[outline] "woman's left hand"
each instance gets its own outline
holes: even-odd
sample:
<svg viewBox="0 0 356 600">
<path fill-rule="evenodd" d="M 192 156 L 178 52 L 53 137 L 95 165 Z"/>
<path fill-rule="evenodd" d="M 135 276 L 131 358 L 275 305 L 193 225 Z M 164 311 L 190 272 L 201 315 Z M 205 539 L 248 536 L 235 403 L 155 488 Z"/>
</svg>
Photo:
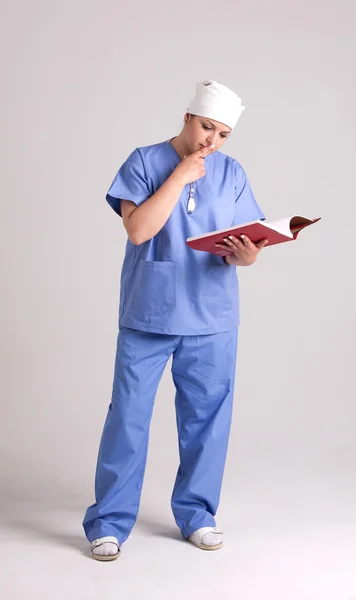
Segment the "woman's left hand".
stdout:
<svg viewBox="0 0 356 600">
<path fill-rule="evenodd" d="M 234 236 L 230 236 L 224 239 L 225 244 L 215 244 L 216 247 L 232 250 L 233 254 L 225 257 L 225 260 L 230 264 L 236 266 L 248 266 L 253 264 L 256 260 L 257 256 L 264 246 L 269 242 L 266 238 L 255 244 L 245 235 L 241 235 L 240 238 Z"/>
</svg>

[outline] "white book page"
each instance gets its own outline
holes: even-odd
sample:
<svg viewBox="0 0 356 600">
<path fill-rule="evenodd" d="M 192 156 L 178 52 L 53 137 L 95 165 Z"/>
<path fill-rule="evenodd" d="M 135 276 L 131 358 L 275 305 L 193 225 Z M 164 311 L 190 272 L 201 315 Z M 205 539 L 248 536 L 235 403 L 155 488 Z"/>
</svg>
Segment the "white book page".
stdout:
<svg viewBox="0 0 356 600">
<path fill-rule="evenodd" d="M 290 227 L 291 217 L 281 219 L 272 221 L 264 221 L 264 224 L 282 234 L 291 238 L 294 236 L 291 232 Z"/>
</svg>

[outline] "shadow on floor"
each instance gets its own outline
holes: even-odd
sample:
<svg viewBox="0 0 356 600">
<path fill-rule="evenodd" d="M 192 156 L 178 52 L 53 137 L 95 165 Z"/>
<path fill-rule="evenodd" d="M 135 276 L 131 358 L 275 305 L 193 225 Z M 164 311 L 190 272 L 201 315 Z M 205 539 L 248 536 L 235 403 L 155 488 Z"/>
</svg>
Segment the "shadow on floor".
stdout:
<svg viewBox="0 0 356 600">
<path fill-rule="evenodd" d="M 78 524 L 75 528 L 75 532 L 69 533 L 60 529 L 61 525 L 61 516 L 59 519 L 58 510 L 53 514 L 53 520 L 51 523 L 51 511 L 43 506 L 38 506 L 38 512 L 34 514 L 33 505 L 28 514 L 28 518 L 23 518 L 26 513 L 26 502 L 24 502 L 22 508 L 19 502 L 16 511 L 11 510 L 4 524 L 7 531 L 18 531 L 19 535 L 25 538 L 33 538 L 34 541 L 41 540 L 54 544 L 67 547 L 78 550 L 83 555 L 91 558 L 90 545 L 83 532 L 81 535 L 76 532 L 80 531 L 82 515 L 82 511 L 78 513 Z M 146 513 L 138 517 L 134 530 L 145 535 L 179 541 L 185 541 L 180 531 L 176 526 L 159 522 L 158 517 L 151 517 Z M 65 509 L 71 513 L 70 521 L 73 522 L 73 512 L 77 512 L 77 506 L 70 510 L 69 501 Z M 43 520 L 40 520 L 41 511 L 44 516 Z M 63 524 L 65 520 L 65 516 L 63 513 Z"/>
<path fill-rule="evenodd" d="M 144 513 L 141 517 L 140 514 L 134 527 L 143 532 L 148 533 L 156 537 L 160 537 L 169 538 L 177 540 L 184 540 L 183 536 L 177 526 L 166 524 L 158 522 L 157 517 L 151 517 Z"/>
</svg>

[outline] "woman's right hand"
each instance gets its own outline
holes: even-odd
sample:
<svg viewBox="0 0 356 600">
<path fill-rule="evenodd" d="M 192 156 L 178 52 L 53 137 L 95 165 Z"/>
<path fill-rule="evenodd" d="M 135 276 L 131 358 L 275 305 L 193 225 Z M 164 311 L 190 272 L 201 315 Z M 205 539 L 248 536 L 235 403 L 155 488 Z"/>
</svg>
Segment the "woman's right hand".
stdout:
<svg viewBox="0 0 356 600">
<path fill-rule="evenodd" d="M 204 161 L 205 157 L 213 152 L 214 145 L 210 145 L 202 148 L 186 157 L 178 164 L 173 173 L 181 181 L 182 185 L 185 185 L 193 182 L 205 175 L 205 166 Z"/>
</svg>

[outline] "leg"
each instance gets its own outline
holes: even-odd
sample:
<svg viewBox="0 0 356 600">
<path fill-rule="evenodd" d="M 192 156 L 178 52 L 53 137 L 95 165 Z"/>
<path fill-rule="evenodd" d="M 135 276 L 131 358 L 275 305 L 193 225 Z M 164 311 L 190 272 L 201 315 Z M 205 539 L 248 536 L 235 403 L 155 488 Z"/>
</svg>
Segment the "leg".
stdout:
<svg viewBox="0 0 356 600">
<path fill-rule="evenodd" d="M 87 509 L 83 522 L 84 531 L 89 541 L 106 536 L 115 536 L 121 544 L 127 539 L 136 520 L 138 511 L 146 463 L 150 424 L 156 392 L 165 366 L 174 349 L 175 336 L 154 334 L 121 327 L 118 335 L 112 398 L 108 411 L 99 448 L 95 481 L 95 494 L 96 502 Z"/>
<path fill-rule="evenodd" d="M 230 331 L 211 335 L 183 336 L 173 356 L 172 372 L 176 391 L 176 410 L 180 461 L 171 501 L 172 510 L 177 524 L 185 538 L 198 529 L 204 527 L 215 527 L 215 516 L 219 501 L 230 431 L 234 388 L 238 330 Z"/>
</svg>

